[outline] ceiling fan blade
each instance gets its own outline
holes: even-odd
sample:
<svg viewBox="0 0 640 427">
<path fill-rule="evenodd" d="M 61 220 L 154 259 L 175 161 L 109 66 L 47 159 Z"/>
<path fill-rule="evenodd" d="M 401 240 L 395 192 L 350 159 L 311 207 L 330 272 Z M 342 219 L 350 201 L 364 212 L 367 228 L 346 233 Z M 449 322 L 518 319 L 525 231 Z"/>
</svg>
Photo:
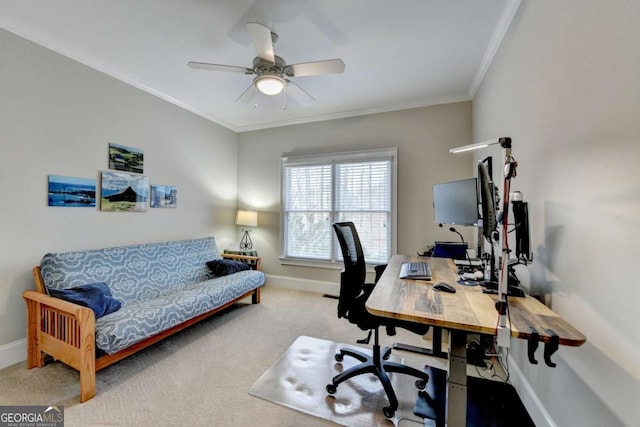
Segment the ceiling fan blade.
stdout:
<svg viewBox="0 0 640 427">
<path fill-rule="evenodd" d="M 309 106 L 313 104 L 316 100 L 315 98 L 299 86 L 290 80 L 285 79 L 287 83 L 286 94 L 288 95 L 303 106 Z"/>
<path fill-rule="evenodd" d="M 250 22 L 246 24 L 249 35 L 250 35 L 258 57 L 265 62 L 271 64 L 275 64 L 275 61 L 271 29 L 257 22 Z"/>
<path fill-rule="evenodd" d="M 186 65 L 193 69 L 197 69 L 210 70 L 232 72 L 237 72 L 245 74 L 254 74 L 254 70 L 244 67 L 226 65 L 206 63 L 200 62 L 190 62 Z"/>
<path fill-rule="evenodd" d="M 330 60 L 325 60 L 305 63 L 293 64 L 287 65 L 284 69 L 285 75 L 292 77 L 308 76 L 312 75 L 329 74 L 339 74 L 344 72 L 345 68 L 344 62 L 340 59 L 334 59 Z"/>
<path fill-rule="evenodd" d="M 256 89 L 254 84 L 253 83 L 243 91 L 241 95 L 233 102 L 236 103 L 239 101 L 243 101 L 241 102 L 247 103 L 251 102 L 255 97 L 257 93 L 257 89 Z"/>
</svg>

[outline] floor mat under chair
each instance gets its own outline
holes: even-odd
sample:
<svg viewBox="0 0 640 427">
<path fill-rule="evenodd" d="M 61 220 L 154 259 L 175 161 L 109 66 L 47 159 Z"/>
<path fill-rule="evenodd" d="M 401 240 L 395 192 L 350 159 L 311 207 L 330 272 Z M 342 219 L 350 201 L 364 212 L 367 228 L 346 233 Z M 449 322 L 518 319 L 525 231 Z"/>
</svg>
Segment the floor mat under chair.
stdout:
<svg viewBox="0 0 640 427">
<path fill-rule="evenodd" d="M 342 348 L 352 348 L 371 353 L 369 349 L 300 335 L 274 365 L 259 378 L 249 391 L 250 395 L 272 402 L 339 425 L 358 427 L 383 426 L 423 426 L 422 419 L 413 413 L 418 391 L 415 385 L 415 377 L 399 374 L 391 374 L 390 377 L 399 401 L 399 406 L 393 421 L 387 420 L 382 413 L 382 408 L 388 404 L 385 392 L 377 378 L 372 375 L 359 375 L 339 385 L 336 393 L 332 396 L 327 393 L 326 386 L 336 374 L 360 362 L 347 356 L 341 364 L 335 362 L 334 355 Z M 397 355 L 392 354 L 390 359 L 402 362 Z"/>
</svg>

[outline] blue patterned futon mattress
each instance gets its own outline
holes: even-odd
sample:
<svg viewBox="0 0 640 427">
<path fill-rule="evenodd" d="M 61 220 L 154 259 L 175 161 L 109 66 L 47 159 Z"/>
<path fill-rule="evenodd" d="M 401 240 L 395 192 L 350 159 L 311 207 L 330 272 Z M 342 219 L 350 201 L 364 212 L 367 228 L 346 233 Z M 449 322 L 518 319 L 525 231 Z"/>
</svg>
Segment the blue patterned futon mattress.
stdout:
<svg viewBox="0 0 640 427">
<path fill-rule="evenodd" d="M 221 258 L 214 237 L 196 239 L 152 244 L 144 244 L 74 252 L 45 254 L 41 262 L 41 272 L 47 289 L 67 289 L 82 285 L 101 282 L 107 283 L 113 296 L 122 303 L 121 309 L 96 320 L 96 345 L 110 355 L 138 342 L 224 304 L 264 284 L 264 273 L 253 270 L 241 271 L 227 276 L 214 277 L 205 262 Z"/>
</svg>

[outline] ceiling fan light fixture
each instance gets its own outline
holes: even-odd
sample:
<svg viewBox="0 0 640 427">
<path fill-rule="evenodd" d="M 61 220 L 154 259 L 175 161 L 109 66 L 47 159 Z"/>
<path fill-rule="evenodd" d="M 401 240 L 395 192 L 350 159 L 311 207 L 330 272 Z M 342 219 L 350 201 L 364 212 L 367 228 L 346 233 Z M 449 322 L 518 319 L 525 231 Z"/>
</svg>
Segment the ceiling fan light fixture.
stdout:
<svg viewBox="0 0 640 427">
<path fill-rule="evenodd" d="M 266 95 L 276 95 L 280 93 L 283 89 L 286 83 L 284 79 L 275 75 L 262 75 L 254 78 L 254 84 L 257 89 L 262 93 Z"/>
</svg>

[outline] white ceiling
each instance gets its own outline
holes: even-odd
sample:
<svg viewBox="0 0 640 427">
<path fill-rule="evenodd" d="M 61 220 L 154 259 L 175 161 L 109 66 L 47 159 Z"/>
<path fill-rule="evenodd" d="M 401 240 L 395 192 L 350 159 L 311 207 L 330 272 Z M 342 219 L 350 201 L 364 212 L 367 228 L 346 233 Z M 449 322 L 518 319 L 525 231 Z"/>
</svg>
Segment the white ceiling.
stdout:
<svg viewBox="0 0 640 427">
<path fill-rule="evenodd" d="M 342 117 L 468 100 L 472 98 L 521 0 L 149 0 L 1 0 L 0 5 L 0 26 L 10 31 L 180 106 L 237 132 Z M 234 101 L 251 84 L 253 75 L 189 69 L 186 64 L 191 60 L 249 67 L 256 54 L 245 27 L 246 22 L 259 22 L 271 28 L 280 37 L 273 50 L 291 64 L 339 57 L 347 64 L 344 74 L 299 77 L 293 81 L 316 98 L 312 106 L 303 107 L 289 98 L 283 111 L 283 96 L 258 95 L 250 104 Z"/>
</svg>

